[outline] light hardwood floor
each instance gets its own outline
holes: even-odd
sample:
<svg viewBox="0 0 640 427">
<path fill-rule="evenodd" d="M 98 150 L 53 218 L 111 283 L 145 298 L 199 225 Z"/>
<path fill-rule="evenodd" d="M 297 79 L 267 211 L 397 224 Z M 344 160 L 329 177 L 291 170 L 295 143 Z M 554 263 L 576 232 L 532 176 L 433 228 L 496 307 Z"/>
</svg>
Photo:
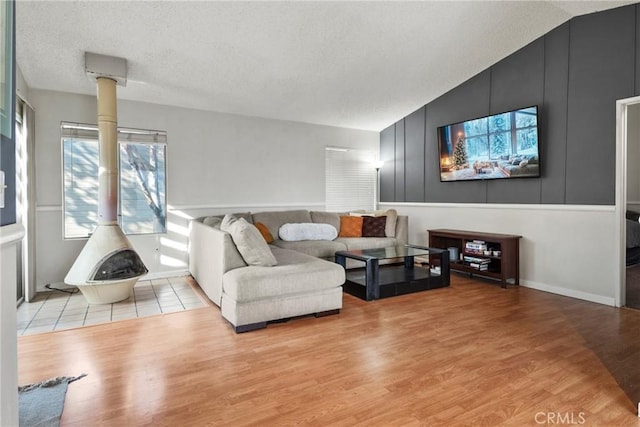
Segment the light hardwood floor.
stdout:
<svg viewBox="0 0 640 427">
<path fill-rule="evenodd" d="M 640 426 L 635 409 L 640 397 L 640 312 L 609 307 L 519 287 L 504 289 L 491 283 L 454 275 L 451 287 L 366 303 L 345 294 L 343 312 L 334 316 L 296 319 L 237 336 L 214 307 L 18 338 L 19 382 L 25 384 L 56 376 L 89 374 L 69 387 L 62 419 L 62 426 L 160 426 L 325 425 L 402 426 L 435 425 L 449 426 L 538 425 Z"/>
</svg>

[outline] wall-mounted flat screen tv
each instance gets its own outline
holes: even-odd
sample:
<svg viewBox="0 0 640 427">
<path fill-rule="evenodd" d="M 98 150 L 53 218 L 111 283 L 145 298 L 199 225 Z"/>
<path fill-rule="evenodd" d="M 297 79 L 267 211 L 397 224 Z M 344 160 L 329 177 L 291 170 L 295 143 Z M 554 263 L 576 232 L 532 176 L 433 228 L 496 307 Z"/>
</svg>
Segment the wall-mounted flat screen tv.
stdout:
<svg viewBox="0 0 640 427">
<path fill-rule="evenodd" d="M 439 148 L 440 182 L 467 180 L 479 180 L 536 177 L 540 177 L 540 164 L 538 120 L 538 106 L 524 108 L 439 127 L 437 131 Z"/>
</svg>

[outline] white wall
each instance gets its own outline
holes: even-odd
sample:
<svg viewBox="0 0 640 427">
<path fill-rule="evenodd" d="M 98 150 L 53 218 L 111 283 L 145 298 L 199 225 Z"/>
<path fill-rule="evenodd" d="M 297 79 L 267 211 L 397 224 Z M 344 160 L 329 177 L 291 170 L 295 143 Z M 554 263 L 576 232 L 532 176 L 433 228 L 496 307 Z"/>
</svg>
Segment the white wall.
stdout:
<svg viewBox="0 0 640 427">
<path fill-rule="evenodd" d="M 619 285 L 614 279 L 617 267 L 614 255 L 617 243 L 615 239 L 616 215 L 615 206 L 526 205 L 462 204 L 402 204 L 382 203 L 382 207 L 398 209 L 399 214 L 409 215 L 409 243 L 428 245 L 428 229 L 444 228 L 521 235 L 520 248 L 520 285 L 524 286 L 609 305 L 615 305 L 615 297 Z"/>
<path fill-rule="evenodd" d="M 17 245 L 24 235 L 24 229 L 19 223 L 0 227 L 0 281 L 1 285 L 0 300 L 0 340 L 1 344 L 0 361 L 0 426 L 13 426 L 18 425 L 18 400 L 17 389 L 18 385 L 17 368 L 16 304 L 17 296 L 16 290 L 18 273 L 17 264 Z"/>
<path fill-rule="evenodd" d="M 130 240 L 153 275 L 181 274 L 187 270 L 188 260 L 186 255 L 188 218 L 213 213 L 236 211 L 254 211 L 296 207 L 323 209 L 325 197 L 324 182 L 325 159 L 324 150 L 326 146 L 339 146 L 378 151 L 380 134 L 373 132 L 225 114 L 128 101 L 118 101 L 118 121 L 120 126 L 168 131 L 167 163 L 169 220 L 168 234 L 156 236 L 131 236 Z M 64 240 L 62 232 L 62 191 L 60 121 L 96 123 L 96 102 L 93 96 L 29 89 L 29 101 L 36 110 L 37 274 L 37 287 L 42 290 L 44 284 L 61 282 L 86 240 Z M 127 91 L 119 86 L 117 91 Z"/>
<path fill-rule="evenodd" d="M 0 426 L 11 426 L 18 425 L 18 400 L 17 389 L 18 385 L 17 370 L 17 344 L 16 323 L 17 279 L 19 274 L 17 261 L 18 257 L 17 245 L 24 236 L 24 228 L 19 223 L 0 227 L 0 344 Z M 25 100 L 28 93 L 28 89 L 19 67 L 16 67 L 16 83 L 17 91 Z"/>
</svg>

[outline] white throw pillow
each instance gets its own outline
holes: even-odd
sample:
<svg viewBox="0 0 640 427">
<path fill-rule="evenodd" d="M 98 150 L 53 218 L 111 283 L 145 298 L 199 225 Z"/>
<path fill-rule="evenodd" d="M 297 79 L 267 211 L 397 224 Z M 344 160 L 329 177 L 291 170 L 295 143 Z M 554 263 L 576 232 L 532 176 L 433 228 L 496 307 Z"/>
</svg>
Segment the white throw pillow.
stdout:
<svg viewBox="0 0 640 427">
<path fill-rule="evenodd" d="M 315 240 L 333 240 L 337 237 L 338 233 L 337 229 L 333 225 L 324 223 L 286 223 L 281 226 L 279 230 L 279 236 L 281 240 L 288 241 Z"/>
<path fill-rule="evenodd" d="M 243 218 L 238 218 L 232 215 L 225 215 L 220 226 L 220 229 L 230 234 L 234 243 L 244 260 L 248 265 L 259 266 L 273 266 L 277 264 L 276 260 L 265 240 L 258 229 Z"/>
</svg>

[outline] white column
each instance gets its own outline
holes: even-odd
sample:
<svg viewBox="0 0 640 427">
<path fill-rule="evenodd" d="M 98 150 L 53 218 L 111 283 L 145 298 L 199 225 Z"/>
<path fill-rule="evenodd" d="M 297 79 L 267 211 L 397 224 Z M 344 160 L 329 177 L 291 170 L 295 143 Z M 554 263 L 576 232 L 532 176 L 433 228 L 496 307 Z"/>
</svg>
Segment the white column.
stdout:
<svg viewBox="0 0 640 427">
<path fill-rule="evenodd" d="M 24 235 L 24 228 L 19 223 L 0 227 L 0 359 L 0 426 L 18 426 L 18 399 L 17 356 L 16 303 L 17 295 L 16 291 L 18 274 L 22 274 L 17 269 L 17 245 L 22 239 Z"/>
</svg>

